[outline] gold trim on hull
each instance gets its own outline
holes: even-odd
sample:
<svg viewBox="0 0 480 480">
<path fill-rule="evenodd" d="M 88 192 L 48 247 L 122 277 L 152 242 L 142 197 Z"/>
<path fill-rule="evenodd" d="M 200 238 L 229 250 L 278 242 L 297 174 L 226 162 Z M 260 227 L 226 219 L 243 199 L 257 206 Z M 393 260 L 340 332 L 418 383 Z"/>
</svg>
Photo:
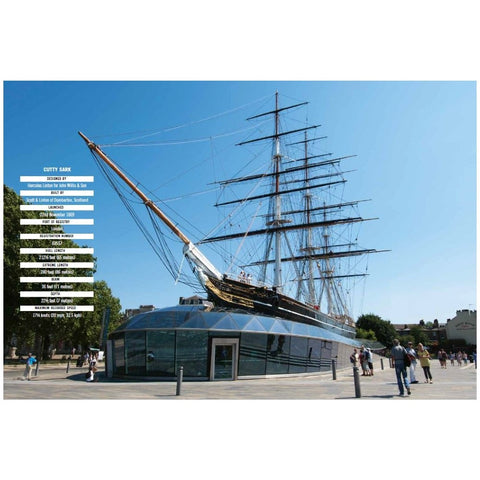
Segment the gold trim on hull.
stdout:
<svg viewBox="0 0 480 480">
<path fill-rule="evenodd" d="M 240 305 L 250 309 L 254 309 L 254 305 L 253 301 L 249 300 L 244 297 L 242 297 L 224 292 L 218 288 L 209 280 L 205 283 L 206 288 L 219 298 L 224 301 L 236 305 Z"/>
</svg>

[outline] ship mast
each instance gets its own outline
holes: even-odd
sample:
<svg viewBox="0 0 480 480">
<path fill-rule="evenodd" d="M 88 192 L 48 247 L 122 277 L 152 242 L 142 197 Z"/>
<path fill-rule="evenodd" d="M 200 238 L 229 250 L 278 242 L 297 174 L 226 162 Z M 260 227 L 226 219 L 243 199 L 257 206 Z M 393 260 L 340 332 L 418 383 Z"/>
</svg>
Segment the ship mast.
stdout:
<svg viewBox="0 0 480 480">
<path fill-rule="evenodd" d="M 78 132 L 85 142 L 93 154 L 97 156 L 113 170 L 141 199 L 146 207 L 148 207 L 184 244 L 183 252 L 191 264 L 193 271 L 204 287 L 208 279 L 206 273 L 218 279 L 222 279 L 222 275 L 189 239 L 164 213 L 161 209 L 138 188 L 119 168 L 100 148 L 85 136 L 82 132 Z"/>
<path fill-rule="evenodd" d="M 307 102 L 280 108 L 279 105 L 279 95 L 277 91 L 275 94 L 275 109 L 271 111 L 259 114 L 246 120 L 250 120 L 269 115 L 274 114 L 275 122 L 275 131 L 273 135 L 257 138 L 239 143 L 238 145 L 243 145 L 249 143 L 272 139 L 274 143 L 273 164 L 272 174 L 274 182 L 273 191 L 269 194 L 261 195 L 247 199 L 252 200 L 269 197 L 273 198 L 273 205 L 272 220 L 266 223 L 269 235 L 266 246 L 264 265 L 269 264 L 269 256 L 272 239 L 274 239 L 274 272 L 273 286 L 278 292 L 282 291 L 283 284 L 282 279 L 282 250 L 281 245 L 283 230 L 282 226 L 290 221 L 282 217 L 281 202 L 281 196 L 289 192 L 280 190 L 280 180 L 282 175 L 287 172 L 281 170 L 282 156 L 280 149 L 280 137 L 300 132 L 317 127 L 318 125 L 284 132 L 280 132 L 279 122 L 280 116 L 280 112 L 301 106 L 306 104 Z M 237 201 L 220 203 L 216 206 L 232 203 L 236 203 Z M 265 275 L 265 268 L 260 277 L 263 282 Z M 289 190 L 292 192 L 305 189 L 303 188 Z"/>
<path fill-rule="evenodd" d="M 280 176 L 280 167 L 281 157 L 280 153 L 279 126 L 278 95 L 276 91 L 275 98 L 275 153 L 273 158 L 275 171 L 275 210 L 274 225 L 280 226 L 282 222 L 281 203 L 281 196 L 279 192 Z M 274 279 L 274 285 L 277 289 L 277 291 L 281 291 L 282 285 L 281 254 L 281 231 L 277 230 L 275 233 L 275 256 Z"/>
<path fill-rule="evenodd" d="M 311 305 L 316 305 L 316 300 L 313 269 L 313 261 L 311 257 L 312 249 L 312 229 L 308 228 L 306 232 L 307 237 L 306 240 L 306 249 L 308 256 L 308 300 Z M 309 184 L 308 161 L 307 132 L 305 132 L 305 140 L 304 144 L 305 158 L 305 185 L 307 188 L 305 195 L 305 208 L 306 224 L 310 226 L 311 220 L 311 194 L 309 188 L 308 190 Z"/>
</svg>

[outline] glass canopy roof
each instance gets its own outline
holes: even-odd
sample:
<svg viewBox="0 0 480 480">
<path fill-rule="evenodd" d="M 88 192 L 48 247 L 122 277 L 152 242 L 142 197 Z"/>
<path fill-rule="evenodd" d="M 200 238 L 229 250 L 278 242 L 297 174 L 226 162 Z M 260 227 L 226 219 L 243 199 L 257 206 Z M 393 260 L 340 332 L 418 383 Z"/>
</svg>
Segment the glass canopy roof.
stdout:
<svg viewBox="0 0 480 480">
<path fill-rule="evenodd" d="M 277 318 L 225 310 L 216 310 L 206 311 L 205 305 L 177 305 L 177 306 L 158 309 L 133 316 L 118 328 L 114 332 L 138 330 L 163 329 L 199 329 L 213 331 L 228 331 L 266 333 L 301 336 L 339 342 L 347 345 L 360 346 L 363 342 L 357 339 L 351 339 L 335 333 L 327 329 Z"/>
</svg>

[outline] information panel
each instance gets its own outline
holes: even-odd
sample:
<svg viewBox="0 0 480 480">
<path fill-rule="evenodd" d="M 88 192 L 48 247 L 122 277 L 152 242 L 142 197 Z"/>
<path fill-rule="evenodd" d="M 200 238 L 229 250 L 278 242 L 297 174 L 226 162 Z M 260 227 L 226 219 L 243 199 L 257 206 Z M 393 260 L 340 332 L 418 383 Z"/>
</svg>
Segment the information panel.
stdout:
<svg viewBox="0 0 480 480">
<path fill-rule="evenodd" d="M 20 206 L 21 213 L 20 256 L 20 312 L 31 312 L 34 318 L 80 318 L 84 312 L 94 311 L 93 301 L 94 265 L 93 255 L 94 199 L 94 176 L 75 176 L 69 167 L 44 167 L 44 176 L 20 176 L 21 186 L 20 195 L 25 203 Z"/>
</svg>

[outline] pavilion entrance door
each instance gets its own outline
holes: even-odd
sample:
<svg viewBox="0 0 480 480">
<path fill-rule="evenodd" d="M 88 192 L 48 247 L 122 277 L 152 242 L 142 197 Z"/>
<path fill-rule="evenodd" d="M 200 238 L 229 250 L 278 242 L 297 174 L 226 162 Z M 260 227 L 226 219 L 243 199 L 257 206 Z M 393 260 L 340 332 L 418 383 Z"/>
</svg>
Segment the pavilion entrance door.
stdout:
<svg viewBox="0 0 480 480">
<path fill-rule="evenodd" d="M 220 381 L 237 380 L 239 343 L 239 339 L 223 338 L 212 338 L 212 343 L 210 369 L 210 380 Z"/>
</svg>

